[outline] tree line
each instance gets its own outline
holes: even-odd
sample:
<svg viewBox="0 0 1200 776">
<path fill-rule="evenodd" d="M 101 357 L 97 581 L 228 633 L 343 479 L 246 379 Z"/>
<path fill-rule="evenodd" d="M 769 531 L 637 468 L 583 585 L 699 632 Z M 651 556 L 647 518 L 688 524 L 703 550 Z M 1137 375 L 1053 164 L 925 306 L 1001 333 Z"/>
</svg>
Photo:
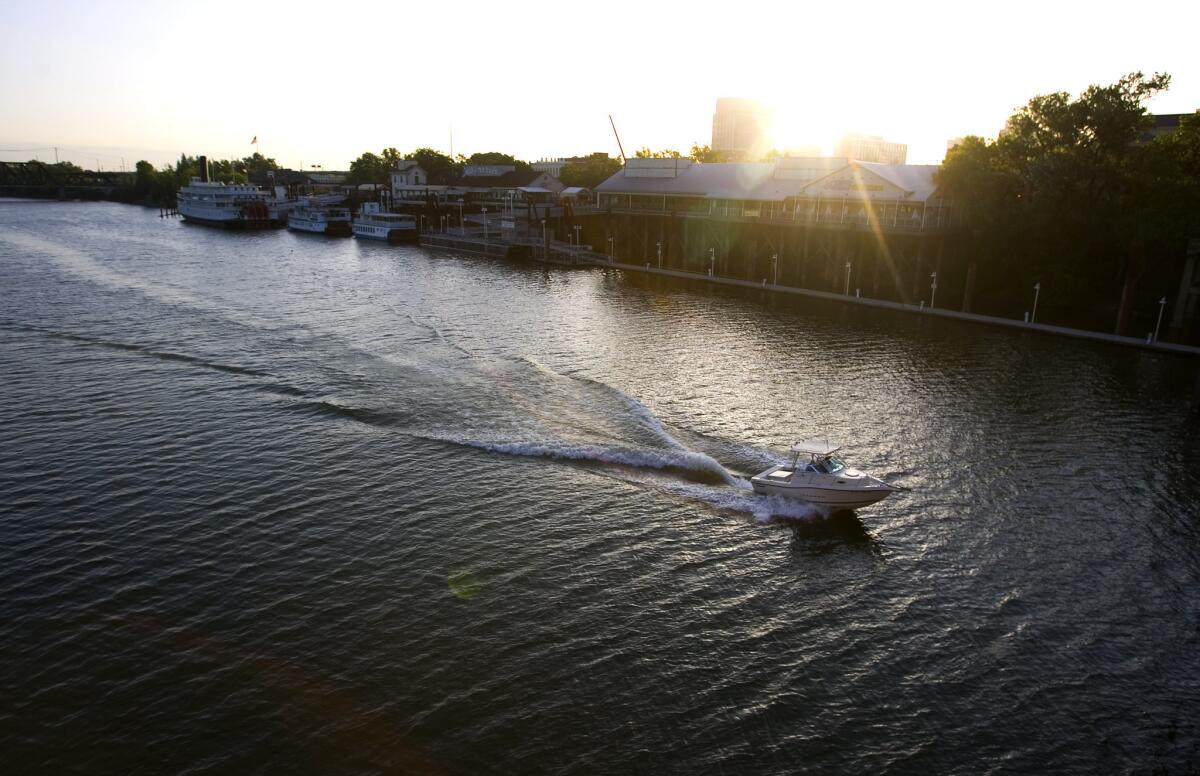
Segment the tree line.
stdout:
<svg viewBox="0 0 1200 776">
<path fill-rule="evenodd" d="M 391 170 L 403 159 L 415 160 L 429 176 L 429 183 L 435 185 L 446 183 L 462 175 L 466 167 L 481 165 L 512 166 L 519 171 L 532 170 L 531 164 L 512 155 L 495 151 L 475 153 L 469 156 L 458 154 L 453 157 L 431 148 L 420 148 L 403 155 L 395 147 L 388 147 L 379 153 L 365 152 L 351 163 L 348 182 L 355 185 L 364 183 L 387 184 Z M 620 161 L 602 153 L 585 157 L 582 162 L 565 166 L 558 178 L 564 185 L 593 188 L 621 169 Z"/>
<path fill-rule="evenodd" d="M 947 153 L 936 180 L 967 226 L 959 246 L 967 263 L 963 310 L 1008 311 L 1038 289 L 1043 304 L 1055 311 L 1054 322 L 1112 329 L 1121 334 L 1139 334 L 1151 327 L 1162 297 L 1173 303 L 1189 238 L 1200 238 L 1200 114 L 1183 116 L 1178 130 L 1153 137 L 1154 120 L 1144 104 L 1171 84 L 1168 74 L 1133 72 L 1110 85 L 1093 85 L 1075 98 L 1064 92 L 1036 96 L 1010 116 L 997 140 L 969 137 Z"/>
</svg>

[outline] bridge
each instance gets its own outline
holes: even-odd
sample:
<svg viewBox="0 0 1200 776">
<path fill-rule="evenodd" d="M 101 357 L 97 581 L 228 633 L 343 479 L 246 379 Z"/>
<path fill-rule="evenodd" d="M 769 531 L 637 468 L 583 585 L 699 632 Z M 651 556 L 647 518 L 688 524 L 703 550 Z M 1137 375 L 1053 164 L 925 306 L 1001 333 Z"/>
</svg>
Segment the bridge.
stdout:
<svg viewBox="0 0 1200 776">
<path fill-rule="evenodd" d="M 103 199 L 111 196 L 115 189 L 133 185 L 135 173 L 115 172 L 95 172 L 39 162 L 0 162 L 0 196 L 60 199 Z"/>
</svg>

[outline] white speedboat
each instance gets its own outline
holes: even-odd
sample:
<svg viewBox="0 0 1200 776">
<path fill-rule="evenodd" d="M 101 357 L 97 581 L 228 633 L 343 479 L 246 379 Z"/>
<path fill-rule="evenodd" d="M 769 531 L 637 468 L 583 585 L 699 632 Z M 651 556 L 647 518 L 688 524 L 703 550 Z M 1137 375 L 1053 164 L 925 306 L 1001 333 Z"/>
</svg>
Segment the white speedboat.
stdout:
<svg viewBox="0 0 1200 776">
<path fill-rule="evenodd" d="M 394 243 L 398 242 L 413 241 L 418 238 L 418 230 L 415 216 L 409 215 L 383 212 L 381 206 L 377 203 L 367 202 L 362 205 L 358 219 L 353 222 L 352 230 L 355 237 L 383 240 Z"/>
<path fill-rule="evenodd" d="M 751 484 L 756 493 L 797 499 L 838 509 L 853 510 L 873 504 L 901 489 L 846 465 L 835 453 L 839 450 L 838 446 L 820 442 L 804 441 L 795 444 L 791 449 L 793 456 L 790 463 L 774 466 L 752 477 Z"/>
<path fill-rule="evenodd" d="M 337 236 L 349 236 L 351 232 L 351 216 L 349 208 L 317 204 L 311 201 L 297 206 L 288 214 L 288 229 Z"/>
</svg>

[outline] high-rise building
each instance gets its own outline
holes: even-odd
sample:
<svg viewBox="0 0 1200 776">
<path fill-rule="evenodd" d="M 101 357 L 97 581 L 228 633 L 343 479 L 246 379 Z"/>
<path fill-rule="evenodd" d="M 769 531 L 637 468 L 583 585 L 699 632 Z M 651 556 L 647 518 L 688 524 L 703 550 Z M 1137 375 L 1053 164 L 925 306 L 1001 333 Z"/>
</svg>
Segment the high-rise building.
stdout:
<svg viewBox="0 0 1200 776">
<path fill-rule="evenodd" d="M 759 104 L 751 100 L 736 98 L 718 98 L 713 119 L 711 148 L 715 151 L 725 152 L 731 156 L 751 161 L 757 159 L 769 150 L 769 135 L 770 114 Z"/>
<path fill-rule="evenodd" d="M 843 157 L 860 161 L 899 165 L 906 164 L 907 144 L 887 142 L 882 137 L 861 135 L 852 133 L 844 135 L 835 146 L 834 157 Z"/>
</svg>

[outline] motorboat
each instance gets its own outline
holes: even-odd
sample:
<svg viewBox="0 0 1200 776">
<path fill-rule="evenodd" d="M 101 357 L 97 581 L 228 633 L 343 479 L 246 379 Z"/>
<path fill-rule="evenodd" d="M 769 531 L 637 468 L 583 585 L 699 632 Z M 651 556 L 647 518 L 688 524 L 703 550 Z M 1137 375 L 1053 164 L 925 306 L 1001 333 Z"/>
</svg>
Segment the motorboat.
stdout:
<svg viewBox="0 0 1200 776">
<path fill-rule="evenodd" d="M 826 442 L 800 441 L 791 447 L 792 458 L 790 462 L 772 467 L 754 476 L 750 480 L 754 491 L 759 494 L 792 498 L 838 509 L 853 510 L 873 504 L 902 489 L 846 465 L 836 454 L 841 447 Z"/>
<path fill-rule="evenodd" d="M 383 240 L 393 243 L 417 240 L 419 235 L 416 218 L 411 215 L 384 212 L 378 203 L 367 202 L 362 205 L 358 219 L 353 222 L 352 229 L 355 237 Z"/>
</svg>

